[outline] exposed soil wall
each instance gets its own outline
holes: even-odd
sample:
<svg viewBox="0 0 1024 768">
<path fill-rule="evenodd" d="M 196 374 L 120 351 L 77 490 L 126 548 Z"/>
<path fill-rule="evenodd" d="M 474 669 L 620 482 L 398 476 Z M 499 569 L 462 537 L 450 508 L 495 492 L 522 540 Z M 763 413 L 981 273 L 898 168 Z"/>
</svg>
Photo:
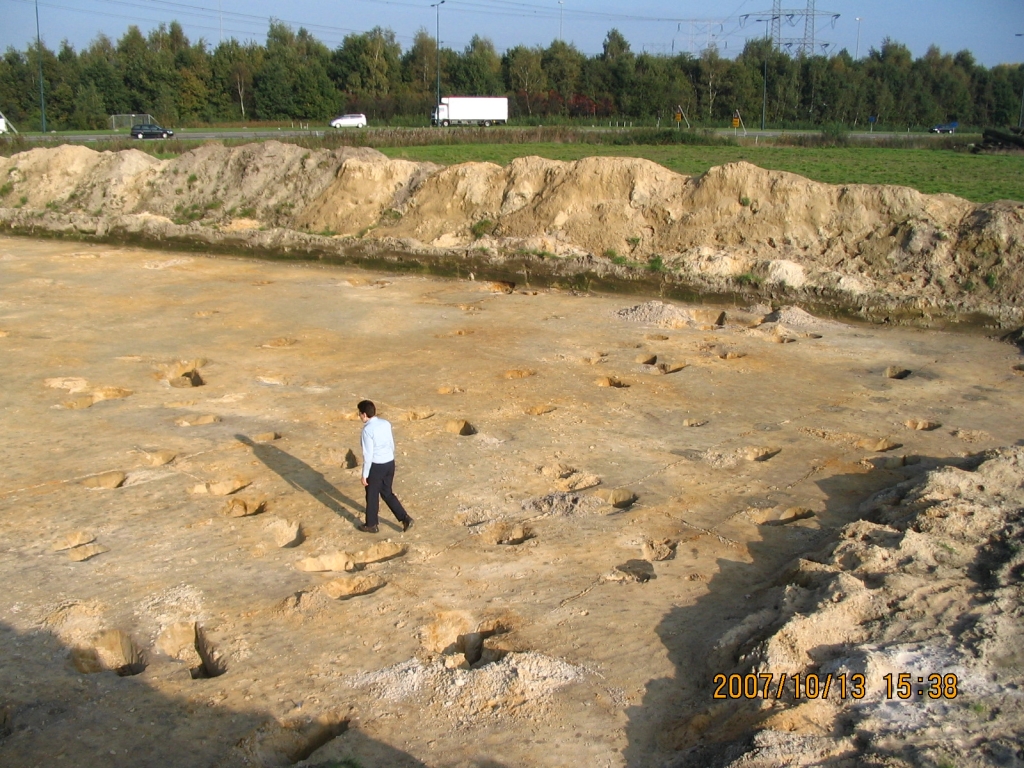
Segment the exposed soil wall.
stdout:
<svg viewBox="0 0 1024 768">
<path fill-rule="evenodd" d="M 486 163 L 466 163 L 448 167 L 390 159 L 372 149 L 308 150 L 274 141 L 232 148 L 211 143 L 172 160 L 157 160 L 141 152 L 98 153 L 78 145 L 34 150 L 0 159 L 0 225 L 7 231 L 184 244 L 321 258 L 464 262 L 467 270 L 489 268 L 550 277 L 590 277 L 626 282 L 655 277 L 659 289 L 806 301 L 896 321 L 964 320 L 981 315 L 1012 326 L 1024 321 L 1022 265 L 1024 250 L 1024 204 L 1006 200 L 979 206 L 950 195 L 925 195 L 907 187 L 823 184 L 792 174 L 735 162 L 692 178 L 636 158 L 588 158 L 573 163 L 521 157 L 504 167 Z"/>
</svg>

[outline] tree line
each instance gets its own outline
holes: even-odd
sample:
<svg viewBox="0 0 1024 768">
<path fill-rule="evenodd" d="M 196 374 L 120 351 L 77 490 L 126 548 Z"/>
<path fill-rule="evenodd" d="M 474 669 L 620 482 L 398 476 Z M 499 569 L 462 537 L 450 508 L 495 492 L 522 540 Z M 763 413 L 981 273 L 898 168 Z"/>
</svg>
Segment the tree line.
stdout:
<svg viewBox="0 0 1024 768">
<path fill-rule="evenodd" d="M 711 47 L 699 55 L 635 53 L 621 32 L 610 30 L 600 53 L 589 57 L 560 39 L 545 47 L 516 46 L 500 55 L 490 40 L 475 35 L 464 50 L 437 49 L 436 40 L 422 28 L 404 52 L 392 30 L 380 28 L 347 36 L 334 51 L 305 31 L 271 20 L 265 45 L 229 39 L 214 47 L 202 39 L 192 44 L 177 21 L 144 34 L 134 25 L 116 42 L 101 34 L 79 53 L 65 40 L 56 52 L 34 43 L 21 52 L 10 46 L 0 60 L 0 110 L 21 130 L 38 129 L 41 123 L 38 74 L 41 58 L 48 130 L 109 128 L 111 114 L 150 113 L 167 126 L 225 122 L 304 120 L 321 123 L 342 112 L 363 112 L 374 122 L 424 124 L 434 104 L 439 60 L 442 95 L 509 95 L 511 115 L 526 122 L 566 118 L 671 120 L 679 110 L 692 125 L 717 125 L 739 111 L 749 127 L 760 123 L 763 108 L 768 126 L 778 127 L 842 125 L 863 128 L 871 121 L 892 131 L 953 121 L 976 126 L 1016 124 L 1024 95 L 1024 65 L 979 66 L 970 52 L 944 53 L 934 46 L 916 60 L 905 45 L 889 39 L 856 61 L 845 49 L 833 56 L 792 56 L 762 39 L 749 40 L 740 54 L 730 60 Z"/>
</svg>

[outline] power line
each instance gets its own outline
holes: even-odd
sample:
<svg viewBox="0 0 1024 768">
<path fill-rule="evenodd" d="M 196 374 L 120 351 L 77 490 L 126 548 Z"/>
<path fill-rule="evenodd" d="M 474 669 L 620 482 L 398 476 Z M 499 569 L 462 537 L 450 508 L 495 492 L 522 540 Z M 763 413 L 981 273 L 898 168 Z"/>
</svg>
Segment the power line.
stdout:
<svg viewBox="0 0 1024 768">
<path fill-rule="evenodd" d="M 155 0 L 145 3 L 128 0 L 92 0 L 93 2 L 152 11 L 166 10 L 181 13 L 187 17 L 219 21 L 221 16 L 243 25 L 250 24 L 257 28 L 224 28 L 226 32 L 252 37 L 264 37 L 270 20 L 262 16 L 231 11 L 226 11 L 167 0 Z M 336 42 L 340 44 L 347 34 L 362 34 L 367 31 L 318 23 L 305 22 L 289 19 L 280 19 L 275 16 L 274 20 L 315 33 L 325 38 L 324 42 Z M 88 9 L 41 0 L 40 5 L 52 9 L 154 24 L 166 24 L 168 19 L 154 19 L 148 16 L 111 13 L 93 9 Z M 189 21 L 189 27 L 219 32 L 220 27 L 201 24 Z M 396 34 L 396 38 L 414 40 L 412 36 Z M 24 4 L 33 4 L 34 0 L 11 0 Z"/>
<path fill-rule="evenodd" d="M 806 8 L 787 9 L 782 7 L 782 0 L 773 0 L 773 6 L 770 11 L 766 10 L 740 17 L 741 22 L 752 16 L 762 16 L 771 20 L 771 42 L 776 50 L 797 47 L 800 55 L 815 56 L 817 23 L 819 18 L 830 18 L 833 29 L 841 14 L 828 11 L 820 11 L 816 9 L 816 0 L 806 0 Z M 783 25 L 796 27 L 802 18 L 804 25 L 803 37 L 784 37 L 782 33 Z M 822 42 L 825 47 L 831 46 L 831 42 Z"/>
<path fill-rule="evenodd" d="M 89 10 L 47 2 L 43 0 L 38 4 L 46 8 L 90 15 L 158 25 L 167 23 L 166 18 L 155 19 L 143 16 L 111 13 L 98 10 Z M 190 23 L 190 27 L 215 31 L 219 28 Z M 246 35 L 252 34 L 247 30 L 228 29 L 227 31 L 237 34 Z M 12 0 L 18 2 L 29 5 L 33 4 L 33 0 Z"/>
<path fill-rule="evenodd" d="M 446 12 L 469 16 L 508 17 L 558 21 L 563 16 L 571 21 L 641 24 L 674 24 L 677 32 L 682 32 L 682 25 L 690 25 L 690 53 L 713 47 L 729 51 L 729 42 L 743 30 L 744 22 L 751 14 L 714 19 L 646 15 L 572 8 L 566 3 L 541 5 L 523 0 L 446 0 Z M 245 39 L 260 40 L 265 36 L 269 19 L 262 16 L 173 0 L 90 0 L 90 4 L 105 4 L 122 8 L 145 10 L 148 14 L 107 12 L 97 9 L 87 9 L 51 0 L 41 0 L 40 5 L 47 8 L 154 25 L 167 23 L 167 19 L 153 19 L 151 13 L 162 10 L 182 16 L 191 29 L 218 33 L 224 20 L 231 24 L 222 30 Z M 331 47 L 340 45 L 348 34 L 362 34 L 366 31 L 328 24 L 308 22 L 292 19 L 277 19 L 290 26 L 306 29 Z M 781 10 L 781 0 L 772 0 L 780 10 L 773 23 L 794 26 L 798 17 L 815 18 L 832 14 L 814 11 L 814 0 L 808 0 L 810 11 Z M 773 34 L 773 41 L 777 48 L 784 46 L 790 48 L 799 40 L 801 53 L 809 50 L 813 55 L 816 38 L 814 22 L 805 26 L 805 38 L 810 35 L 809 41 L 796 38 L 783 40 L 780 34 Z M 365 4 L 425 11 L 424 5 L 406 0 L 349 0 Z M 658 48 L 676 50 L 675 36 L 663 43 L 649 42 L 643 45 L 644 49 Z M 415 36 L 394 34 L 404 41 L 413 41 Z M 742 0 L 734 14 L 743 9 L 750 0 Z M 12 0 L 30 5 L 35 0 Z M 447 47 L 466 44 L 449 41 Z"/>
</svg>

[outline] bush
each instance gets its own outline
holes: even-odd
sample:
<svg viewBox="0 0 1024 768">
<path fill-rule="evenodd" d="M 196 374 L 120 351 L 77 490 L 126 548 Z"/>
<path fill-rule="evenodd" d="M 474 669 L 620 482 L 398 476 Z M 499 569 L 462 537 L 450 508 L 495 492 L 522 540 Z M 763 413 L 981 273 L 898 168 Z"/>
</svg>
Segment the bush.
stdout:
<svg viewBox="0 0 1024 768">
<path fill-rule="evenodd" d="M 480 239 L 486 235 L 489 235 L 493 233 L 495 227 L 495 223 L 488 219 L 482 219 L 471 226 L 471 233 L 476 240 Z"/>
<path fill-rule="evenodd" d="M 849 133 L 844 125 L 837 123 L 833 123 L 822 128 L 821 135 L 822 143 L 827 146 L 847 146 L 849 143 Z"/>
<path fill-rule="evenodd" d="M 736 142 L 732 138 L 718 135 L 711 131 L 705 131 L 701 133 L 668 129 L 633 129 L 627 131 L 598 134 L 592 137 L 588 137 L 588 143 L 620 145 L 690 145 L 735 146 Z"/>
<path fill-rule="evenodd" d="M 761 285 L 761 278 L 751 273 L 745 273 L 735 277 L 734 279 L 737 284 L 741 286 L 748 286 L 756 288 Z"/>
</svg>

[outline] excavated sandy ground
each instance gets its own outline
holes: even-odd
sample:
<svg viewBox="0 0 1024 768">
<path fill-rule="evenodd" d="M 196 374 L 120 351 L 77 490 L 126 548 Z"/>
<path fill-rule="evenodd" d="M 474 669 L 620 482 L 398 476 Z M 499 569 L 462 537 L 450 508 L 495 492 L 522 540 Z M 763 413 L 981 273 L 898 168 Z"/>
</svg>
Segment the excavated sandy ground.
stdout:
<svg viewBox="0 0 1024 768">
<path fill-rule="evenodd" d="M 724 669 L 721 640 L 750 617 L 792 559 L 830 544 L 872 493 L 969 454 L 1018 442 L 1024 432 L 1024 381 L 1017 348 L 976 336 L 819 323 L 795 310 L 757 328 L 767 309 L 687 312 L 651 305 L 617 316 L 638 301 L 394 275 L 0 237 L 0 346 L 5 361 L 0 501 L 0 765 L 207 766 L 318 764 L 351 756 L 368 766 L 652 766 L 671 762 L 693 744 L 679 730 L 713 705 L 711 676 Z M 345 453 L 359 446 L 354 404 L 368 396 L 394 424 L 399 454 L 398 493 L 417 521 L 404 535 L 384 509 L 379 537 L 359 533 L 362 489 Z M 352 572 L 299 570 L 300 561 L 337 553 L 328 566 L 363 561 Z M 617 509 L 595 494 L 618 488 L 636 496 L 635 504 Z M 265 510 L 242 518 L 224 514 L 238 498 Z M 456 435 L 457 420 L 468 420 L 476 433 Z M 903 379 L 886 377 L 889 366 L 910 371 Z M 402 546 L 365 552 L 385 539 Z M 577 485 L 575 496 L 548 496 Z"/>
</svg>

